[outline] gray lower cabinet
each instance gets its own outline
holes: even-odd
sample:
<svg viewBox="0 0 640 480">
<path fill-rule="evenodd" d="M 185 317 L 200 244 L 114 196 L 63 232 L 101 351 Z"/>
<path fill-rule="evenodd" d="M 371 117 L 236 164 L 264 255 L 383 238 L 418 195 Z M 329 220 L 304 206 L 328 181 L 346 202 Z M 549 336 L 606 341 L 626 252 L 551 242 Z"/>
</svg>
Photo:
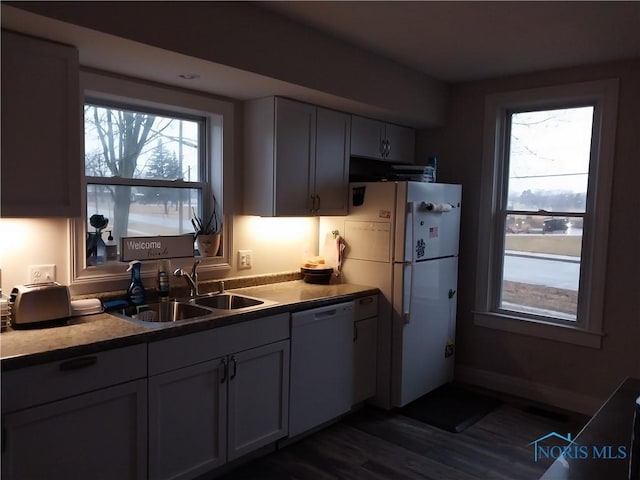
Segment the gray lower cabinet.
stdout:
<svg viewBox="0 0 640 480">
<path fill-rule="evenodd" d="M 197 477 L 243 455 L 286 436 L 288 432 L 289 352 L 289 314 L 282 314 L 149 344 L 149 470 L 151 479 L 184 479 Z"/>
<path fill-rule="evenodd" d="M 354 350 L 353 401 L 354 405 L 373 397 L 376 393 L 377 343 L 378 309 L 378 295 L 371 295 L 355 301 L 355 317 L 353 334 Z"/>
<path fill-rule="evenodd" d="M 122 479 L 147 479 L 147 382 L 145 378 L 131 379 L 146 376 L 146 345 L 140 345 L 7 372 L 3 374 L 2 395 L 3 399 L 2 412 L 3 443 L 2 458 L 2 478 L 9 480 L 30 480 L 60 478 Z"/>
<path fill-rule="evenodd" d="M 153 479 L 166 479 L 189 478 L 216 468 L 226 462 L 226 431 L 227 387 L 224 376 L 225 368 L 221 358 L 151 377 L 149 381 L 149 477 Z"/>
<path fill-rule="evenodd" d="M 229 361 L 228 402 L 228 415 L 227 419 L 228 435 L 228 460 L 232 460 L 288 435 L 289 362 L 290 350 L 290 341 L 286 340 L 241 352 L 231 356 Z"/>
</svg>

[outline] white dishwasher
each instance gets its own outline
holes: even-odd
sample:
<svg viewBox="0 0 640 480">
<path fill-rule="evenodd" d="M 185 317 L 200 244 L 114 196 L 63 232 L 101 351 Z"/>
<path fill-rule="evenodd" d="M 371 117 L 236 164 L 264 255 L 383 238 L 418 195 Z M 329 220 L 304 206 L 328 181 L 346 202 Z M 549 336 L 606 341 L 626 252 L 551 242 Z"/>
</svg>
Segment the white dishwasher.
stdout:
<svg viewBox="0 0 640 480">
<path fill-rule="evenodd" d="M 348 412 L 352 406 L 353 386 L 353 357 L 354 353 L 353 336 L 354 302 L 345 302 L 324 307 L 292 313 L 290 399 L 289 437 L 293 437 Z"/>
</svg>

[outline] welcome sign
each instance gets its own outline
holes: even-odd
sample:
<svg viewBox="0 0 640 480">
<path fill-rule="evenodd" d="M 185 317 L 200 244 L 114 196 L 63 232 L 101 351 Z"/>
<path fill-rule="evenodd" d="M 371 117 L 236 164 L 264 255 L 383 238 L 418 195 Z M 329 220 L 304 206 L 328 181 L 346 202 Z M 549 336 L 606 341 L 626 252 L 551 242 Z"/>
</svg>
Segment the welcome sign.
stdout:
<svg viewBox="0 0 640 480">
<path fill-rule="evenodd" d="M 185 234 L 187 235 L 143 237 L 121 237 L 121 261 L 144 260 L 149 260 L 184 257 L 194 257 L 194 234 Z"/>
</svg>

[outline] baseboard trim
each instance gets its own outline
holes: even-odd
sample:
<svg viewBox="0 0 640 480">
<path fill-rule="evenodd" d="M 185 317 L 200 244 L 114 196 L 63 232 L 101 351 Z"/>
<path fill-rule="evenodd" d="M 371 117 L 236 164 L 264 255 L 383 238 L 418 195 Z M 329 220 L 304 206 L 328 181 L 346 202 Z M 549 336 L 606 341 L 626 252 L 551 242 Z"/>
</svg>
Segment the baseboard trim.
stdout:
<svg viewBox="0 0 640 480">
<path fill-rule="evenodd" d="M 523 398 L 562 409 L 591 416 L 603 405 L 604 400 L 562 389 L 533 382 L 520 378 L 465 366 L 456 366 L 455 375 L 456 382 L 472 385 Z"/>
</svg>

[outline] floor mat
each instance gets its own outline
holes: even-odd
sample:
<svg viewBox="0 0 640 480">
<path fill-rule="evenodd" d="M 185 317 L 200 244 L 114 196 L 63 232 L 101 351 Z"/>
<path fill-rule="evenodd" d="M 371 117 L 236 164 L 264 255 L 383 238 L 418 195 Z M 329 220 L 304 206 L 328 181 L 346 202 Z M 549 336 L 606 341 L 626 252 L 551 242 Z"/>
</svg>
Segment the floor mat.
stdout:
<svg viewBox="0 0 640 480">
<path fill-rule="evenodd" d="M 401 414 L 453 433 L 460 433 L 500 405 L 500 400 L 451 384 L 447 384 L 421 397 L 400 410 Z"/>
</svg>

